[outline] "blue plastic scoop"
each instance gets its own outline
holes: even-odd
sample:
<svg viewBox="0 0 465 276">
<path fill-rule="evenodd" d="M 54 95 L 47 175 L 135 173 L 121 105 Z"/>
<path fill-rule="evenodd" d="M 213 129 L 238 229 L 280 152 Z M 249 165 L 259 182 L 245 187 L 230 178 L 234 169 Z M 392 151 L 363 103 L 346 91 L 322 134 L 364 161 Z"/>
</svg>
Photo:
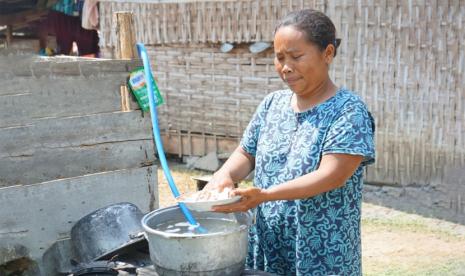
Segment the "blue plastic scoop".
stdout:
<svg viewBox="0 0 465 276">
<path fill-rule="evenodd" d="M 137 47 L 139 55 L 143 62 L 144 71 L 145 75 L 145 82 L 147 86 L 147 95 L 148 93 L 150 111 L 153 133 L 158 154 L 161 165 L 165 176 L 167 180 L 172 193 L 176 199 L 180 194 L 177 188 L 173 179 L 164 153 L 162 141 L 160 133 L 155 101 L 154 92 L 154 88 L 151 79 L 152 74 L 149 59 L 145 47 L 142 43 L 137 43 Z M 207 233 L 207 230 L 201 226 L 195 219 L 189 210 L 184 203 L 178 203 L 181 210 L 189 224 L 193 226 L 198 232 L 203 233 Z"/>
</svg>

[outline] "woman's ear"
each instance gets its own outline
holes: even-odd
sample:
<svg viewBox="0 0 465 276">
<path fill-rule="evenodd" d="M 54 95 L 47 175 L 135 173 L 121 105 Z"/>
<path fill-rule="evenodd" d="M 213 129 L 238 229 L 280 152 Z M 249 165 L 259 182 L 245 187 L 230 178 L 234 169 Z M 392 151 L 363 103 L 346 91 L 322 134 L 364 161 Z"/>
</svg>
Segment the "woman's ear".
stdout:
<svg viewBox="0 0 465 276">
<path fill-rule="evenodd" d="M 328 65 L 331 64 L 333 59 L 335 55 L 335 48 L 333 44 L 329 44 L 326 48 L 324 52 L 324 56 L 325 60 Z"/>
</svg>

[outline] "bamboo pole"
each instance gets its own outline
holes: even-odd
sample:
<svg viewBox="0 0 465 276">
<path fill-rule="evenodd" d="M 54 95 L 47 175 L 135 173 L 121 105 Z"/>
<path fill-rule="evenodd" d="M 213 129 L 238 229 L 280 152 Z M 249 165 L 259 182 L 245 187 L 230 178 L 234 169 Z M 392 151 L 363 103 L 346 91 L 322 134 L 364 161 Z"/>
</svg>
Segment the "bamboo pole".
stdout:
<svg viewBox="0 0 465 276">
<path fill-rule="evenodd" d="M 116 55 L 118 59 L 134 59 L 136 56 L 136 47 L 135 49 L 136 44 L 134 24 L 133 15 L 131 12 L 115 12 L 116 22 L 116 30 L 118 41 L 117 39 Z"/>
<path fill-rule="evenodd" d="M 116 48 L 116 57 L 119 59 L 133 59 L 136 57 L 136 53 L 135 44 L 136 46 L 133 14 L 130 12 L 116 12 L 114 13 L 116 24 L 116 33 L 118 38 Z M 121 98 L 121 107 L 122 111 L 130 111 L 130 104 L 129 93 L 128 89 L 126 85 L 122 85 L 120 88 Z"/>
<path fill-rule="evenodd" d="M 7 48 L 10 48 L 11 46 L 13 37 L 12 32 L 12 26 L 10 25 L 7 26 L 6 35 L 6 44 Z"/>
</svg>

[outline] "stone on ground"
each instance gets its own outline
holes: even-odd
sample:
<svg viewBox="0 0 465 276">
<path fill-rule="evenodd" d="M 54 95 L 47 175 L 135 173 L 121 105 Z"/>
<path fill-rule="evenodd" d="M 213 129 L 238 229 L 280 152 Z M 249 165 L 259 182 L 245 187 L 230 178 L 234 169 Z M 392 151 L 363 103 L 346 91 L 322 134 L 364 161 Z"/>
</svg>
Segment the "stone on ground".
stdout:
<svg viewBox="0 0 465 276">
<path fill-rule="evenodd" d="M 206 155 L 207 156 L 202 157 L 196 161 L 195 162 L 193 166 L 196 169 L 198 169 L 213 172 L 219 169 L 221 165 L 221 163 L 216 153 L 215 152 L 211 152 Z"/>
</svg>

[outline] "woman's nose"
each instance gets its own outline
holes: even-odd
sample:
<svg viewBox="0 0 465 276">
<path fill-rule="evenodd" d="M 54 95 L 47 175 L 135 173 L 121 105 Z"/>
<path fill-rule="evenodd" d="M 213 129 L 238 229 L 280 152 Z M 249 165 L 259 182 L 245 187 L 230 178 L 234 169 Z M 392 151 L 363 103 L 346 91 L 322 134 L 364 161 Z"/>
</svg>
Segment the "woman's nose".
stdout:
<svg viewBox="0 0 465 276">
<path fill-rule="evenodd" d="M 282 69 L 282 73 L 287 73 L 292 72 L 292 71 L 291 67 L 287 64 L 284 64 L 284 65 Z"/>
</svg>

